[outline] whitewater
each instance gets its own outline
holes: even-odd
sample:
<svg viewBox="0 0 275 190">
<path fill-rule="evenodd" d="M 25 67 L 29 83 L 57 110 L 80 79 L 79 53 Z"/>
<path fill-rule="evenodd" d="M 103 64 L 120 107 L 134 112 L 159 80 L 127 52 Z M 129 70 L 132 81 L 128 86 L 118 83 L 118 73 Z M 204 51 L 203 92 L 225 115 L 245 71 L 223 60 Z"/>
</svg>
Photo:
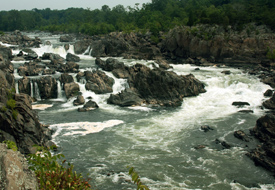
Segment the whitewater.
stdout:
<svg viewBox="0 0 275 190">
<path fill-rule="evenodd" d="M 207 92 L 195 97 L 184 98 L 182 106 L 175 108 L 159 108 L 143 106 L 122 108 L 114 105 L 107 104 L 107 99 L 111 94 L 99 95 L 85 89 L 85 81 L 77 82 L 75 73 L 70 73 L 80 86 L 81 92 L 86 101 L 91 98 L 99 105 L 99 109 L 92 110 L 88 112 L 78 112 L 77 109 L 83 106 L 73 106 L 74 97 L 67 100 L 58 80 L 58 99 L 43 100 L 39 96 L 38 88 L 33 88 L 36 84 L 32 84 L 32 96 L 39 100 L 33 104 L 33 109 L 37 110 L 41 122 L 50 126 L 54 131 L 53 140 L 60 148 L 59 152 L 65 155 L 68 162 L 74 163 L 76 171 L 92 179 L 90 183 L 98 189 L 136 189 L 128 174 L 127 166 L 133 166 L 141 177 L 141 181 L 153 190 L 170 189 L 176 190 L 205 189 L 234 190 L 251 189 L 275 189 L 274 178 L 271 173 L 255 165 L 245 154 L 250 147 L 246 147 L 245 143 L 235 138 L 233 134 L 235 130 L 243 130 L 249 134 L 249 129 L 254 127 L 257 119 L 263 115 L 266 110 L 262 109 L 261 104 L 266 99 L 262 94 L 271 87 L 260 82 L 259 78 L 244 73 L 241 69 L 222 67 L 202 67 L 186 64 L 172 64 L 171 70 L 180 75 L 186 75 L 192 73 L 196 78 L 205 83 Z M 43 42 L 50 41 L 52 45 L 43 45 L 39 48 L 31 48 L 41 57 L 45 52 L 59 54 L 65 58 L 67 53 L 74 53 L 73 45 L 70 45 L 69 50 L 64 49 L 64 43 L 59 43 L 59 35 L 26 34 L 31 37 L 39 36 Z M 89 55 L 89 48 L 86 53 L 78 56 L 82 59 L 79 63 L 81 71 L 96 69 L 95 58 Z M 127 79 L 118 79 L 109 72 L 104 72 L 109 76 L 115 79 L 113 90 L 114 95 L 128 87 Z M 118 57 L 119 60 L 130 66 L 139 63 L 143 64 L 151 68 L 157 64 L 152 60 L 131 60 Z M 231 104 L 236 101 L 247 102 L 251 105 L 239 109 Z M 225 150 L 216 140 L 228 142 L 232 147 Z M 199 128 L 204 125 L 208 125 L 214 129 L 206 133 Z M 16 69 L 25 63 L 12 61 Z M 231 75 L 224 75 L 223 70 L 230 70 Z M 250 110 L 254 113 L 241 113 L 240 110 Z M 53 75 L 57 80 L 62 73 L 57 73 Z M 195 149 L 200 145 L 204 145 L 205 149 Z M 22 78 L 15 72 L 16 80 Z M 16 50 L 12 53 L 17 54 L 20 50 Z M 41 76 L 30 77 L 36 78 Z"/>
</svg>

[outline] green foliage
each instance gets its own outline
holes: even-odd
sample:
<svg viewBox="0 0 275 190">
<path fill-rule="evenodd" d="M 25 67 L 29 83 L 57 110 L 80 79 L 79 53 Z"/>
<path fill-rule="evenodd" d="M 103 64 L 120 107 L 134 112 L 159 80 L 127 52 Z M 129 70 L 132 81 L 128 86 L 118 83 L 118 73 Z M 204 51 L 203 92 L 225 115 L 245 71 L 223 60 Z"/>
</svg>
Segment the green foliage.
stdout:
<svg viewBox="0 0 275 190">
<path fill-rule="evenodd" d="M 7 111 L 7 107 L 6 106 L 2 106 L 4 107 L 1 107 L 1 112 L 6 112 Z"/>
<path fill-rule="evenodd" d="M 95 35 L 106 34 L 115 31 L 124 31 L 128 33 L 132 31 L 145 30 L 149 30 L 154 36 L 158 36 L 159 31 L 167 31 L 177 25 L 186 25 L 193 26 L 197 24 L 216 24 L 225 26 L 230 25 L 239 30 L 243 29 L 243 25 L 253 22 L 257 24 L 264 24 L 275 29 L 275 24 L 274 20 L 275 14 L 275 1 L 268 0 L 264 1 L 258 0 L 241 0 L 237 1 L 227 0 L 153 0 L 152 2 L 141 5 L 137 4 L 133 7 L 125 7 L 118 5 L 112 8 L 105 5 L 100 9 L 93 10 L 80 8 L 70 8 L 65 10 L 37 9 L 16 11 L 18 10 L 4 11 L 0 11 L 0 30 L 5 31 L 11 31 L 16 29 L 23 30 L 33 30 L 38 29 L 52 32 L 57 31 L 77 33 L 81 33 L 91 35 Z M 246 32 L 250 33 L 251 29 Z"/>
<path fill-rule="evenodd" d="M 18 114 L 19 114 L 17 110 L 12 110 L 12 115 L 14 119 L 17 119 Z"/>
<path fill-rule="evenodd" d="M 0 36 L 4 36 L 6 34 L 4 32 L 0 31 Z"/>
<path fill-rule="evenodd" d="M 69 163 L 64 167 L 66 160 L 61 160 L 65 156 L 62 154 L 53 155 L 47 150 L 45 148 L 36 146 L 40 151 L 35 154 L 31 154 L 28 158 L 28 161 L 30 165 L 29 169 L 34 170 L 40 185 L 39 189 L 43 190 L 54 189 L 62 189 L 71 190 L 76 189 L 87 190 L 91 189 L 91 185 L 89 184 L 87 180 L 83 179 L 82 175 L 77 173 L 73 171 L 73 165 Z"/>
<path fill-rule="evenodd" d="M 14 110 L 14 109 L 16 106 L 16 101 L 13 99 L 9 99 L 6 104 L 9 109 Z"/>
<path fill-rule="evenodd" d="M 269 47 L 267 53 L 266 57 L 271 60 L 274 61 L 275 61 L 275 49 L 271 50 Z"/>
<path fill-rule="evenodd" d="M 11 89 L 7 89 L 7 93 L 8 101 L 6 102 L 6 106 L 3 106 L 1 109 L 2 112 L 6 112 L 8 109 L 12 111 L 12 115 L 14 119 L 17 119 L 18 114 L 18 110 L 16 110 L 16 101 L 12 98 L 14 98 L 15 91 L 14 87 L 13 89 L 9 90 Z"/>
<path fill-rule="evenodd" d="M 129 167 L 129 166 L 126 168 L 130 168 L 129 171 L 129 175 L 131 175 L 131 178 L 134 183 L 137 184 L 137 190 L 149 190 L 149 188 L 141 182 L 140 178 L 137 172 L 136 173 L 133 167 Z"/>
<path fill-rule="evenodd" d="M 13 151 L 17 151 L 18 149 L 15 142 L 8 140 L 6 140 L 2 142 L 6 144 L 8 149 L 12 149 Z"/>
</svg>

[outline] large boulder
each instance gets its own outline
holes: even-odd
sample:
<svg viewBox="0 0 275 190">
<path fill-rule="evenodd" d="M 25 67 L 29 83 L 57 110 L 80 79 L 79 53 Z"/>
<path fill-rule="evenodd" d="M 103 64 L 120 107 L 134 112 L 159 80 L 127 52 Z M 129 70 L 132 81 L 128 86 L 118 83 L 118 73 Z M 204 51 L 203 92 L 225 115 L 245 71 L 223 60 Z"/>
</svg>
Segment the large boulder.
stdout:
<svg viewBox="0 0 275 190">
<path fill-rule="evenodd" d="M 72 83 L 66 83 L 64 84 L 64 88 L 65 94 L 68 99 L 72 97 L 77 96 L 79 91 L 80 91 L 80 88 L 78 84 L 74 82 L 70 82 Z"/>
<path fill-rule="evenodd" d="M 113 92 L 113 91 L 112 87 L 114 83 L 114 79 L 108 76 L 103 72 L 98 70 L 94 71 L 85 71 L 85 75 L 86 79 L 87 82 L 85 86 L 86 90 L 90 90 L 96 93 L 96 94 L 100 94 L 109 93 Z"/>
<path fill-rule="evenodd" d="M 72 62 L 79 62 L 80 61 L 80 57 L 76 55 L 69 53 L 67 53 L 66 58 L 67 61 Z"/>
<path fill-rule="evenodd" d="M 136 89 L 140 97 L 145 100 L 149 104 L 158 104 L 162 106 L 180 106 L 184 97 L 195 96 L 201 93 L 205 92 L 204 84 L 198 80 L 191 74 L 184 76 L 180 76 L 175 73 L 171 71 L 167 71 L 163 70 L 157 68 L 152 70 L 144 65 L 140 64 L 137 64 L 129 68 L 130 76 L 128 80 L 130 88 Z"/>
<path fill-rule="evenodd" d="M 275 116 L 272 114 L 268 114 L 264 116 L 257 120 L 256 126 L 251 130 L 251 134 L 253 135 L 263 143 L 256 148 L 256 149 L 250 151 L 247 155 L 254 161 L 256 165 L 259 165 L 274 173 L 275 173 Z"/>
<path fill-rule="evenodd" d="M 37 179 L 34 172 L 30 170 L 26 159 L 20 152 L 9 149 L 6 148 L 8 147 L 4 144 L 0 143 L 0 164 L 1 168 L 0 173 L 0 189 L 8 189 L 6 190 L 15 189 L 22 189 L 35 190 L 39 187 Z"/>
<path fill-rule="evenodd" d="M 122 107 L 134 106 L 138 106 L 142 104 L 143 100 L 139 97 L 139 95 L 131 90 L 131 89 L 128 88 L 123 91 L 117 94 L 111 94 L 107 101 L 108 104 L 113 104 L 118 105 Z"/>
<path fill-rule="evenodd" d="M 263 106 L 268 109 L 275 109 L 275 94 L 273 94 L 273 96 L 269 99 L 263 102 Z"/>
<path fill-rule="evenodd" d="M 76 106 L 82 105 L 85 104 L 85 100 L 83 96 L 82 95 L 78 95 L 76 99 L 74 100 L 73 105 Z"/>
<path fill-rule="evenodd" d="M 80 112 L 84 112 L 93 110 L 99 108 L 99 107 L 96 102 L 95 102 L 91 100 L 90 100 L 82 107 L 84 108 L 79 108 L 78 111 Z"/>
<path fill-rule="evenodd" d="M 44 76 L 36 80 L 40 92 L 40 96 L 42 99 L 46 99 L 57 98 L 57 83 L 56 79 L 50 76 Z"/>
<path fill-rule="evenodd" d="M 75 82 L 74 81 L 73 76 L 72 76 L 67 73 L 63 73 L 63 75 L 62 73 L 59 79 L 63 87 L 64 87 L 64 84 L 69 83 Z"/>
</svg>

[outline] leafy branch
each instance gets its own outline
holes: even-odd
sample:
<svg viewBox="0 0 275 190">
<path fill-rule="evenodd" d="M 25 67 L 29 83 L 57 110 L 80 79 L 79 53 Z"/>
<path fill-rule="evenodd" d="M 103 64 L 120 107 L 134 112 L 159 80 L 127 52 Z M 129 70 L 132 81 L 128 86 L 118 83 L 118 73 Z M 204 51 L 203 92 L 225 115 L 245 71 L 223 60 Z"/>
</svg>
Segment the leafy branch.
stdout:
<svg viewBox="0 0 275 190">
<path fill-rule="evenodd" d="M 137 190 L 149 190 L 149 188 L 141 182 L 140 177 L 137 172 L 136 173 L 133 167 L 126 166 L 128 167 L 126 168 L 130 168 L 129 171 L 129 175 L 131 175 L 132 181 L 135 183 L 133 184 L 137 184 Z"/>
</svg>

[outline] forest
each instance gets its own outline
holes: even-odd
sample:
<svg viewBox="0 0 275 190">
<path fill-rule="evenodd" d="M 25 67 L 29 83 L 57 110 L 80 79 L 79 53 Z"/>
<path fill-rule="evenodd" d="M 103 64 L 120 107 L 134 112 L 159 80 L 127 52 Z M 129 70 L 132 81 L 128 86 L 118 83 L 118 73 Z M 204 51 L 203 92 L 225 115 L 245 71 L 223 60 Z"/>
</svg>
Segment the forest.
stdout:
<svg viewBox="0 0 275 190">
<path fill-rule="evenodd" d="M 100 9 L 93 10 L 81 8 L 69 8 L 65 10 L 53 10 L 49 8 L 43 9 L 0 11 L 0 31 L 12 31 L 16 30 L 29 31 L 39 30 L 52 32 L 79 33 L 90 35 L 106 34 L 115 31 L 120 31 L 129 32 L 134 31 L 145 32 L 149 30 L 153 35 L 157 36 L 160 30 L 164 32 L 178 25 L 185 25 L 192 26 L 198 24 L 214 24 L 226 26 L 230 25 L 236 29 L 241 30 L 244 24 L 253 22 L 259 25 L 264 24 L 275 30 L 275 0 L 152 0 L 151 3 L 142 4 L 136 3 L 134 7 L 125 7 L 121 4 L 111 8 L 107 5 L 103 5 Z"/>
</svg>

